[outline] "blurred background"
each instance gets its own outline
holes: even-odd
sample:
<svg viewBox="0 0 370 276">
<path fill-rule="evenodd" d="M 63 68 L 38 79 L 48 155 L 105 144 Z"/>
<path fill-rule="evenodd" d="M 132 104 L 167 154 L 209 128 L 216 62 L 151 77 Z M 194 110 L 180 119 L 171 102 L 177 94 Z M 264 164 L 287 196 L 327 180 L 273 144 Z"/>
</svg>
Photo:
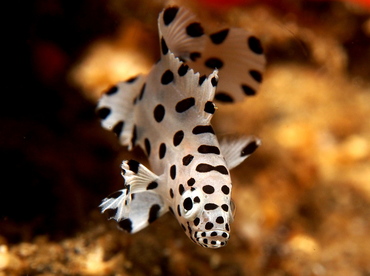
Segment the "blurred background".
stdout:
<svg viewBox="0 0 370 276">
<path fill-rule="evenodd" d="M 256 1 L 239 0 L 157 1 L 98 0 L 92 1 L 33 0 L 29 1 L 15 1 L 3 11 L 11 15 L 11 21 L 4 25 L 3 82 L 0 115 L 1 190 L 0 195 L 0 275 L 256 275 L 370 275 L 370 64 L 370 5 L 367 0 L 329 1 L 310 0 Z M 226 247 L 218 250 L 203 249 L 191 243 L 170 213 L 166 215 L 136 235 L 129 235 L 117 230 L 115 224 L 99 213 L 98 206 L 104 197 L 122 187 L 120 164 L 122 159 L 134 158 L 145 163 L 145 157 L 139 148 L 130 153 L 119 145 L 113 134 L 102 129 L 94 111 L 100 93 L 113 84 L 140 73 L 146 73 L 159 57 L 157 18 L 160 11 L 168 4 L 186 6 L 211 27 L 233 26 L 248 29 L 262 40 L 267 58 L 267 67 L 262 86 L 257 96 L 233 105 L 220 105 L 212 122 L 218 134 L 253 134 L 262 138 L 263 146 L 245 162 L 232 172 L 234 200 L 237 208 L 230 241 Z"/>
</svg>

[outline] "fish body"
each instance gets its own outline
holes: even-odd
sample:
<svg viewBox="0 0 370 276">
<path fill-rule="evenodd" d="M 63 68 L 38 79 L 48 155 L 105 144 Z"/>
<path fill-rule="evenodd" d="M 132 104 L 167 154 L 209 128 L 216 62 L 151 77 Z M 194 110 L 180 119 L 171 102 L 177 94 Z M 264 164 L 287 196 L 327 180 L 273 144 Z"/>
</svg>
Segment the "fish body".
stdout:
<svg viewBox="0 0 370 276">
<path fill-rule="evenodd" d="M 177 7 L 169 7 L 160 14 L 158 21 L 161 50 L 161 58 L 146 76 L 141 75 L 115 85 L 104 94 L 99 102 L 97 111 L 102 121 L 103 127 L 113 131 L 118 137 L 121 143 L 130 149 L 139 145 L 147 154 L 151 170 L 134 160 L 125 160 L 122 164 L 122 175 L 126 183 L 123 189 L 107 197 L 101 204 L 102 212 L 108 212 L 111 218 L 115 219 L 120 227 L 130 233 L 134 233 L 142 229 L 168 211 L 174 214 L 183 229 L 192 241 L 206 248 L 218 248 L 226 245 L 230 235 L 230 224 L 233 219 L 233 204 L 231 198 L 232 183 L 229 170 L 238 165 L 260 145 L 260 140 L 252 136 L 242 137 L 231 140 L 226 139 L 219 141 L 211 125 L 211 120 L 216 108 L 213 102 L 214 98 L 228 102 L 241 100 L 247 95 L 254 95 L 261 80 L 264 58 L 259 41 L 251 47 L 249 41 L 257 38 L 240 29 L 225 29 L 207 36 L 200 23 L 188 10 Z M 239 77 L 239 66 L 245 70 L 243 77 Z M 234 54 L 231 45 L 240 54 Z M 238 56 L 238 63 L 233 65 Z"/>
</svg>

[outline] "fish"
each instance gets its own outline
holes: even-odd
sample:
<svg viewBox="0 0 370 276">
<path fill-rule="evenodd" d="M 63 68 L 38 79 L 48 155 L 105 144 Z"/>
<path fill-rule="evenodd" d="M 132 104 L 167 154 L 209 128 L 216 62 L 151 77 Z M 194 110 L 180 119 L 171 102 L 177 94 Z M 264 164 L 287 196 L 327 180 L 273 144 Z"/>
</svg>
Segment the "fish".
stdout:
<svg viewBox="0 0 370 276">
<path fill-rule="evenodd" d="M 252 135 L 233 138 L 228 137 L 219 140 L 210 122 L 217 109 L 215 102 L 228 103 L 238 102 L 255 95 L 261 83 L 265 65 L 265 56 L 259 39 L 244 29 L 238 28 L 225 28 L 208 34 L 196 16 L 183 7 L 169 6 L 159 14 L 158 23 L 160 50 L 161 57 L 146 76 L 142 74 L 121 82 L 107 89 L 98 102 L 97 110 L 102 126 L 116 134 L 120 143 L 130 150 L 138 146 L 143 150 L 148 158 L 150 169 L 135 160 L 123 160 L 121 167 L 121 174 L 124 180 L 124 187 L 105 198 L 100 205 L 101 211 L 117 222 L 119 228 L 129 233 L 136 233 L 169 211 L 174 215 L 188 237 L 195 243 L 206 248 L 220 248 L 226 245 L 230 237 L 230 225 L 233 220 L 235 207 L 231 197 L 232 185 L 230 170 L 236 167 L 254 152 L 261 144 L 260 139 Z"/>
</svg>

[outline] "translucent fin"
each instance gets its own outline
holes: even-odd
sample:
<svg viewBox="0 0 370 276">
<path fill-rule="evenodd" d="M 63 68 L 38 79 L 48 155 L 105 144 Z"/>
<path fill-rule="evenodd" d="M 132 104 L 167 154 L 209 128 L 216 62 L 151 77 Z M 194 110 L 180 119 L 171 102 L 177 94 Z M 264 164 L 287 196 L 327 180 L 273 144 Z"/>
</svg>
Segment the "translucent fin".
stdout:
<svg viewBox="0 0 370 276">
<path fill-rule="evenodd" d="M 220 150 L 223 155 L 230 170 L 234 168 L 240 164 L 248 157 L 261 145 L 261 140 L 253 136 L 246 136 L 248 137 L 232 138 L 225 138 L 220 141 Z"/>
<path fill-rule="evenodd" d="M 203 28 L 194 14 L 192 14 L 189 10 L 175 6 L 167 8 L 160 13 L 158 20 L 158 26 L 161 43 L 162 54 L 166 54 L 166 48 L 171 50 L 176 56 L 186 60 L 195 59 L 197 56 L 200 50 L 204 49 L 206 38 Z"/>
<path fill-rule="evenodd" d="M 128 160 L 123 161 L 121 166 L 122 172 L 121 174 L 125 181 L 125 185 L 130 188 L 130 193 L 138 193 L 149 190 L 155 190 L 158 186 L 158 182 L 159 177 L 148 169 L 145 166 L 134 160 Z"/>
<path fill-rule="evenodd" d="M 159 217 L 168 211 L 168 207 L 164 202 L 161 196 L 155 192 L 160 184 L 156 175 L 151 172 L 144 166 L 133 160 L 129 161 L 124 161 L 122 167 L 122 174 L 125 180 L 125 188 L 114 193 L 104 199 L 100 206 L 103 213 L 107 212 L 110 218 L 116 220 L 120 228 L 130 233 L 134 233 L 144 228 Z"/>
<path fill-rule="evenodd" d="M 158 24 L 161 42 L 162 55 L 166 53 L 168 49 L 173 52 L 176 56 L 185 61 L 196 72 L 200 72 L 201 75 L 208 75 L 215 69 L 219 70 L 218 74 L 220 79 L 216 92 L 215 99 L 222 102 L 230 102 L 241 101 L 247 96 L 254 96 L 256 93 L 263 78 L 263 74 L 265 67 L 265 58 L 261 44 L 259 39 L 244 29 L 236 28 L 228 28 L 217 31 L 209 35 L 204 33 L 204 29 L 195 16 L 186 9 L 177 7 L 169 7 L 161 13 L 158 20 Z"/>
<path fill-rule="evenodd" d="M 128 147 L 131 150 L 133 146 L 132 138 L 134 135 L 134 110 L 137 97 L 139 98 L 145 82 L 146 76 L 141 75 L 120 83 L 110 88 L 101 98 L 97 107 L 97 115 L 101 118 L 103 127 L 114 132 L 118 137 L 121 144 Z"/>
<path fill-rule="evenodd" d="M 207 42 L 204 50 L 201 56 L 194 61 L 192 60 L 187 61 L 190 67 L 202 74 L 207 74 L 216 68 L 218 69 L 219 81 L 216 92 L 215 99 L 224 102 L 230 102 L 241 101 L 247 96 L 254 96 L 257 92 L 262 81 L 265 68 L 265 58 L 262 47 L 259 40 L 248 32 L 243 29 L 237 28 L 231 28 L 222 30 L 207 36 Z"/>
</svg>

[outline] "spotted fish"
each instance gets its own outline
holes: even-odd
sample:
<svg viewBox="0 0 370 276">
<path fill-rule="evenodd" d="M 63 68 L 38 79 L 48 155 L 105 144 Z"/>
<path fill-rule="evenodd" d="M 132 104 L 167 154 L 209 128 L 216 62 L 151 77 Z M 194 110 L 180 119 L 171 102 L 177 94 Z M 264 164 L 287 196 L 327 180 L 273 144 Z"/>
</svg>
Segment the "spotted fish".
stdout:
<svg viewBox="0 0 370 276">
<path fill-rule="evenodd" d="M 201 246 L 209 248 L 218 248 L 226 245 L 229 238 L 234 206 L 231 199 L 232 182 L 230 176 L 230 170 L 238 165 L 252 153 L 260 144 L 260 139 L 250 136 L 223 140 L 219 142 L 210 122 L 216 109 L 213 100 L 228 102 L 244 100 L 245 96 L 255 95 L 262 78 L 265 61 L 260 41 L 243 29 L 232 28 L 206 34 L 198 19 L 186 9 L 172 6 L 161 12 L 158 21 L 161 57 L 151 70 L 148 75 L 140 75 L 119 83 L 108 90 L 99 101 L 97 111 L 104 127 L 112 131 L 118 136 L 120 143 L 130 150 L 136 146 L 140 146 L 148 157 L 151 170 L 134 160 L 124 160 L 121 167 L 124 180 L 124 187 L 103 200 L 100 206 L 102 211 L 118 222 L 119 227 L 130 233 L 134 233 L 144 228 L 168 211 L 174 215 L 190 239 Z"/>
</svg>

